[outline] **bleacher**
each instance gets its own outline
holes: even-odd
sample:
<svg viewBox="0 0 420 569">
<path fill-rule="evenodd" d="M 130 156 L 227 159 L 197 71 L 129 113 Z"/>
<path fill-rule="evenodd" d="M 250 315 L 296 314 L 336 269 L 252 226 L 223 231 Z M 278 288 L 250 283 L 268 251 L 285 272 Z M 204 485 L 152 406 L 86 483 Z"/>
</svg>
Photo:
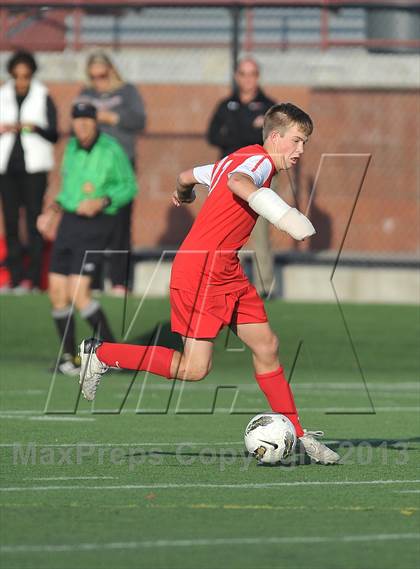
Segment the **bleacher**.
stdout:
<svg viewBox="0 0 420 569">
<path fill-rule="evenodd" d="M 231 40 L 232 18 L 227 8 L 147 8 L 112 11 L 107 14 L 94 12 L 82 14 L 80 31 L 81 41 L 88 44 L 117 42 L 122 46 L 129 44 L 163 45 L 168 44 L 187 46 L 191 44 L 211 45 L 229 44 Z M 271 8 L 257 8 L 247 11 L 242 11 L 240 18 L 240 34 L 242 42 L 250 41 L 255 45 L 315 44 L 321 42 L 322 12 L 320 8 L 296 8 L 275 7 Z M 365 10 L 360 8 L 344 8 L 330 12 L 328 25 L 330 38 L 339 41 L 361 41 L 365 38 L 366 18 Z M 75 33 L 75 23 L 71 14 L 66 17 L 67 41 L 72 43 Z"/>
</svg>

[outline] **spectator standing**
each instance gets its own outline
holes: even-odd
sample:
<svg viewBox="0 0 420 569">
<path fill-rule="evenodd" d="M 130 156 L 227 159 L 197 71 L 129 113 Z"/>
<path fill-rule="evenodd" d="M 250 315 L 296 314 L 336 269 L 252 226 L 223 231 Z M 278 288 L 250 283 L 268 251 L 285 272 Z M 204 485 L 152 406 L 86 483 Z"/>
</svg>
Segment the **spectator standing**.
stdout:
<svg viewBox="0 0 420 569">
<path fill-rule="evenodd" d="M 262 129 L 264 116 L 267 110 L 276 103 L 265 95 L 259 84 L 260 71 L 257 63 L 252 57 L 245 57 L 239 61 L 235 71 L 235 87 L 230 96 L 219 103 L 210 121 L 207 136 L 209 143 L 220 148 L 220 158 L 228 155 L 242 147 L 262 143 Z M 265 298 L 269 293 L 273 280 L 273 263 L 268 232 L 268 222 L 260 216 L 252 234 L 252 243 L 255 253 L 257 263 L 253 258 L 253 269 L 255 285 L 260 295 Z"/>
<path fill-rule="evenodd" d="M 97 108 L 97 119 L 101 131 L 117 139 L 125 151 L 134 169 L 136 168 L 136 139 L 139 133 L 144 130 L 146 118 L 143 101 L 135 86 L 124 82 L 110 58 L 104 52 L 98 52 L 91 55 L 87 62 L 86 73 L 90 84 L 80 92 L 80 100 L 89 102 Z M 118 211 L 118 220 L 110 247 L 113 250 L 129 250 L 131 241 L 131 229 L 132 201 Z M 127 258 L 122 254 L 113 256 L 109 275 L 115 294 L 124 294 L 127 286 Z"/>
<path fill-rule="evenodd" d="M 97 252 L 108 248 L 118 221 L 118 211 L 132 200 L 136 192 L 136 182 L 133 169 L 121 145 L 113 138 L 99 131 L 96 120 L 96 108 L 88 103 L 79 103 L 74 104 L 72 111 L 72 124 L 74 135 L 69 141 L 65 150 L 62 167 L 62 185 L 54 203 L 37 219 L 38 230 L 51 239 L 57 214 L 62 213 L 52 251 L 49 272 L 49 294 L 52 307 L 52 313 L 62 345 L 62 355 L 56 368 L 61 372 L 72 376 L 80 371 L 75 356 L 75 328 L 72 310 L 73 303 L 80 314 L 93 328 L 95 335 L 112 340 L 114 336 L 98 301 L 92 298 L 91 291 L 92 276 L 103 256 Z"/>
<path fill-rule="evenodd" d="M 0 180 L 3 215 L 8 253 L 6 262 L 11 276 L 11 285 L 15 293 L 23 293 L 40 287 L 43 246 L 43 239 L 36 227 L 36 219 L 42 209 L 43 198 L 47 187 L 48 172 L 52 170 L 54 163 L 54 143 L 58 140 L 56 107 L 48 93 L 47 87 L 33 77 L 38 68 L 35 59 L 31 53 L 24 51 L 18 51 L 8 60 L 7 69 L 11 77 L 0 89 Z M 24 208 L 26 221 L 29 260 L 28 267 L 24 266 L 24 248 L 19 235 L 19 214 L 21 206 Z"/>
</svg>

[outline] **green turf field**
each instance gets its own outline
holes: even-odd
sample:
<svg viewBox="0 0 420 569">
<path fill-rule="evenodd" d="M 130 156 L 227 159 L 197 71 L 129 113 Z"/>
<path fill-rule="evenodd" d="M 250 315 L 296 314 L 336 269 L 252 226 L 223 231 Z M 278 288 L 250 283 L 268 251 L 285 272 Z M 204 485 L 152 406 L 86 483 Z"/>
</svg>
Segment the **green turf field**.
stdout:
<svg viewBox="0 0 420 569">
<path fill-rule="evenodd" d="M 329 444 L 343 455 L 343 464 L 329 467 L 307 464 L 297 455 L 290 466 L 261 468 L 245 456 L 241 436 L 250 417 L 268 408 L 254 381 L 249 355 L 234 338 L 223 335 L 217 343 L 213 371 L 203 383 L 184 385 L 141 374 L 128 393 L 132 376 L 119 373 L 106 376 L 93 409 L 86 401 L 77 401 L 77 381 L 60 375 L 54 383 L 48 370 L 57 352 L 57 342 L 46 296 L 0 298 L 1 336 L 1 553 L 0 566 L 5 569 L 188 568 L 411 569 L 419 566 L 420 521 L 419 429 L 418 350 L 418 311 L 410 306 L 343 305 L 343 310 L 369 390 L 367 394 L 336 305 L 271 302 L 267 305 L 272 324 L 280 336 L 282 361 L 289 372 L 293 366 L 292 382 L 303 425 L 310 429 L 324 429 Z M 149 339 L 158 320 L 162 325 L 162 342 L 176 341 L 167 331 L 168 303 L 160 300 L 146 302 L 132 326 L 129 340 Z M 130 298 L 124 324 L 123 299 L 102 299 L 119 335 L 135 314 L 137 302 Z M 88 332 L 84 324 L 78 322 L 80 338 Z M 232 386 L 216 393 L 216 386 Z M 377 413 L 372 415 L 369 394 Z"/>
</svg>

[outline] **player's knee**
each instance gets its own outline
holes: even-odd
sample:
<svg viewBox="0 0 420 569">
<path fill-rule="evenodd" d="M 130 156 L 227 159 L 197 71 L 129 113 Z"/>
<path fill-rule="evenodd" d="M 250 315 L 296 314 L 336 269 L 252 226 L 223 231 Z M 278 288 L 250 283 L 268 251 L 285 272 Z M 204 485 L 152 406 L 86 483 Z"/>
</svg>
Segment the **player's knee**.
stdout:
<svg viewBox="0 0 420 569">
<path fill-rule="evenodd" d="M 277 336 L 273 333 L 272 333 L 261 341 L 255 350 L 255 354 L 259 357 L 263 359 L 272 358 L 277 358 L 278 354 L 279 346 L 279 342 Z"/>
<path fill-rule="evenodd" d="M 78 310 L 82 310 L 91 303 L 92 297 L 90 292 L 83 289 L 79 290 L 74 287 L 70 287 L 70 293 L 75 306 Z"/>
<path fill-rule="evenodd" d="M 271 353 L 276 356 L 278 355 L 279 347 L 279 342 L 278 337 L 274 334 L 272 334 L 270 345 Z"/>
<path fill-rule="evenodd" d="M 69 300 L 68 296 L 63 288 L 59 286 L 55 286 L 54 284 L 49 286 L 48 294 L 51 304 L 53 308 L 58 309 L 62 308 L 68 304 Z"/>
<path fill-rule="evenodd" d="M 184 379 L 188 381 L 201 381 L 207 376 L 211 369 L 211 361 L 208 365 L 200 364 L 193 364 L 189 366 L 185 369 L 184 375 Z"/>
<path fill-rule="evenodd" d="M 78 295 L 74 296 L 74 304 L 77 309 L 77 310 L 82 311 L 88 307 L 92 300 L 93 299 L 89 296 L 81 295 Z"/>
<path fill-rule="evenodd" d="M 202 380 L 206 377 L 207 373 L 205 370 L 188 370 L 186 379 L 189 381 L 197 382 Z"/>
</svg>

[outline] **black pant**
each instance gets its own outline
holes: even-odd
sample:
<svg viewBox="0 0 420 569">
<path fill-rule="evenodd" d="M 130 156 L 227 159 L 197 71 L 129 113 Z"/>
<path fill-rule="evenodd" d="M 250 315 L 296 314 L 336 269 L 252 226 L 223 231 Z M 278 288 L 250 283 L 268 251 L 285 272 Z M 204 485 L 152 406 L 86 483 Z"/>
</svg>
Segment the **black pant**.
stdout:
<svg viewBox="0 0 420 569">
<path fill-rule="evenodd" d="M 116 222 L 109 248 L 116 251 L 130 251 L 131 239 L 131 218 L 133 201 L 119 209 L 116 215 Z M 120 285 L 128 286 L 128 271 L 129 255 L 120 253 L 118 254 L 111 254 L 109 276 L 113 286 Z"/>
<path fill-rule="evenodd" d="M 24 279 L 29 279 L 35 287 L 40 287 L 43 248 L 44 242 L 42 237 L 36 228 L 36 220 L 42 209 L 43 199 L 47 185 L 47 173 L 23 173 L 7 173 L 0 176 L 0 188 L 2 199 L 2 205 L 8 255 L 6 262 L 11 275 L 12 285 L 16 286 Z M 28 244 L 27 249 L 29 256 L 29 264 L 26 271 L 23 262 L 24 249 L 19 237 L 19 212 L 21 206 L 25 211 Z"/>
</svg>

